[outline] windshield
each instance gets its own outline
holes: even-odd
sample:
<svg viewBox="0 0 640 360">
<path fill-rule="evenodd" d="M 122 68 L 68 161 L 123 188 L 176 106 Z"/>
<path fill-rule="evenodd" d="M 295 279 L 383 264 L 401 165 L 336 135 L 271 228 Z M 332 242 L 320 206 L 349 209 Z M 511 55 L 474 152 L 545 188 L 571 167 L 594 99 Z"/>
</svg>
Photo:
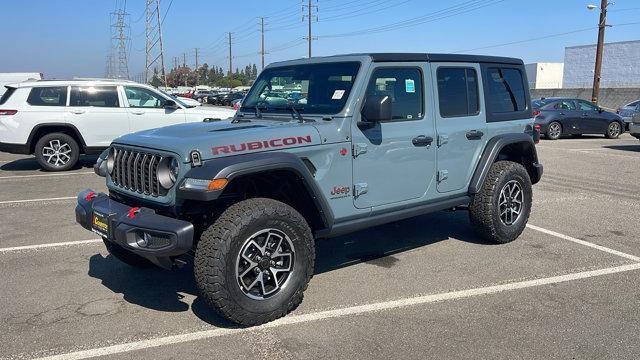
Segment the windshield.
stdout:
<svg viewBox="0 0 640 360">
<path fill-rule="evenodd" d="M 242 110 L 251 110 L 258 106 L 262 112 L 278 112 L 289 111 L 292 107 L 301 112 L 316 114 L 337 114 L 344 108 L 360 66 L 360 62 L 339 62 L 337 63 L 323 63 L 277 67 L 264 70 L 260 75 L 242 103 Z"/>
</svg>

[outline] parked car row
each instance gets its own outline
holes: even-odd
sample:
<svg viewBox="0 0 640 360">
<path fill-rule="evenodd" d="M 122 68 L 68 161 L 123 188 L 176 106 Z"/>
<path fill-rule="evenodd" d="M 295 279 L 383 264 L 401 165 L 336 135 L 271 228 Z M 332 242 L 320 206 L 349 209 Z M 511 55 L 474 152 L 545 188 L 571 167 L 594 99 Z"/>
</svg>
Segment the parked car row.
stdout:
<svg viewBox="0 0 640 360">
<path fill-rule="evenodd" d="M 150 86 L 129 81 L 113 80 L 74 80 L 72 81 L 31 81 L 6 86 L 7 90 L 0 98 L 0 151 L 21 154 L 34 154 L 39 163 L 45 170 L 54 171 L 68 170 L 76 164 L 80 154 L 98 153 L 107 148 L 115 138 L 128 133 L 187 122 L 200 122 L 211 119 L 227 119 L 236 113 L 230 109 L 204 108 L 184 103 L 181 99 L 159 91 Z"/>
<path fill-rule="evenodd" d="M 543 98 L 532 101 L 533 111 L 535 118 L 535 126 L 546 139 L 555 140 L 565 135 L 578 136 L 589 134 L 602 134 L 608 138 L 617 138 L 629 128 L 624 119 L 621 115 L 607 111 L 586 100 L 568 98 L 555 97 L 551 98 Z"/>
<path fill-rule="evenodd" d="M 240 92 L 233 92 L 229 93 L 221 93 L 206 97 L 204 100 L 207 104 L 222 106 L 233 106 L 233 101 L 238 100 L 244 98 L 245 94 Z"/>
</svg>

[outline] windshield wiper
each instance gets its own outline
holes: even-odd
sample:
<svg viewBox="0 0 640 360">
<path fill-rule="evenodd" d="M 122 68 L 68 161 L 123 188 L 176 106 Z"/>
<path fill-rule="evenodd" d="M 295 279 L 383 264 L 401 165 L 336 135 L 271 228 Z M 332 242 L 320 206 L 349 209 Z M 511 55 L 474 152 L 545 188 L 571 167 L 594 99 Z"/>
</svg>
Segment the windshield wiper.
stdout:
<svg viewBox="0 0 640 360">
<path fill-rule="evenodd" d="M 299 111 L 300 110 L 296 109 L 295 105 L 292 105 L 287 108 L 290 109 L 295 120 L 296 119 L 297 119 L 299 123 L 303 123 L 306 121 L 311 122 L 315 121 L 311 119 L 305 119 Z M 302 110 L 304 109 L 299 109 Z"/>
</svg>

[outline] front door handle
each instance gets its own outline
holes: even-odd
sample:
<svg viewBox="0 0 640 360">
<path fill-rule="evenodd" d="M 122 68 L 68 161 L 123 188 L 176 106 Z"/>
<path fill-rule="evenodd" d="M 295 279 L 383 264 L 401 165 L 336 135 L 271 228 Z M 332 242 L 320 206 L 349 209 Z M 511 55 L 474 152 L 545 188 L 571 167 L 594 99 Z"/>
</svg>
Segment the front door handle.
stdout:
<svg viewBox="0 0 640 360">
<path fill-rule="evenodd" d="M 412 144 L 415 146 L 430 146 L 433 141 L 433 139 L 434 138 L 423 135 L 420 135 L 412 139 Z"/>
<path fill-rule="evenodd" d="M 482 131 L 476 130 L 471 130 L 466 133 L 466 138 L 469 140 L 478 140 L 482 138 L 484 134 Z"/>
<path fill-rule="evenodd" d="M 85 110 L 77 109 L 73 109 L 75 110 L 71 110 L 71 113 L 76 114 L 84 114 L 85 112 Z"/>
<path fill-rule="evenodd" d="M 142 115 L 146 112 L 142 111 L 131 111 L 132 114 L 138 115 Z"/>
</svg>

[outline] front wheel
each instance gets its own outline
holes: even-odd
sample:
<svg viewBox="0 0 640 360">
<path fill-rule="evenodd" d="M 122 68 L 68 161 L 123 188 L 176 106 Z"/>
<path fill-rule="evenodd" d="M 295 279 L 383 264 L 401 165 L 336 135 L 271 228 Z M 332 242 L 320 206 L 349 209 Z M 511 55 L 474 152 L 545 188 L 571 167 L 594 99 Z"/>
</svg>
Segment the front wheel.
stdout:
<svg viewBox="0 0 640 360">
<path fill-rule="evenodd" d="M 471 223 L 477 233 L 487 241 L 502 244 L 515 240 L 523 231 L 530 215 L 532 199 L 532 185 L 527 171 L 521 164 L 509 161 L 498 161 L 492 165 L 481 189 L 474 197 L 469 207 L 469 212 Z"/>
<path fill-rule="evenodd" d="M 206 303 L 228 320 L 244 325 L 258 325 L 282 317 L 299 305 L 313 273 L 315 256 L 314 243 L 310 228 L 304 218 L 293 208 L 283 203 L 270 199 L 256 198 L 242 201 L 231 206 L 210 226 L 203 231 L 196 250 L 194 270 L 197 286 Z"/>
<path fill-rule="evenodd" d="M 621 133 L 621 124 L 616 121 L 612 121 L 609 125 L 605 134 L 606 138 L 611 139 L 613 139 L 618 138 Z"/>
</svg>

